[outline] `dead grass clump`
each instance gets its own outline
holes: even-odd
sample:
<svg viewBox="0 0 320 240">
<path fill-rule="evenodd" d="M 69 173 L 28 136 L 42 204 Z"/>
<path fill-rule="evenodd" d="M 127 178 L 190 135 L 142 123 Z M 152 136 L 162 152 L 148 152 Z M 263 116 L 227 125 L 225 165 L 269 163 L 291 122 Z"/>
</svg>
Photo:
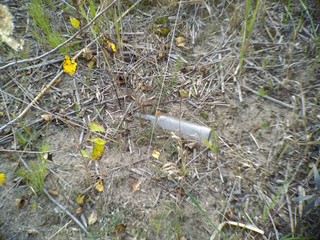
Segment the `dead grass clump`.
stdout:
<svg viewBox="0 0 320 240">
<path fill-rule="evenodd" d="M 176 239 L 264 239 L 311 238 L 318 235 L 317 207 L 308 215 L 302 213 L 309 202 L 294 202 L 294 197 L 314 194 L 313 167 L 318 168 L 319 123 L 318 44 L 318 20 L 313 3 L 249 1 L 242 3 L 219 1 L 172 2 L 154 1 L 147 5 L 145 1 L 127 2 L 113 1 L 111 7 L 90 0 L 83 3 L 33 0 L 27 5 L 37 4 L 50 11 L 46 4 L 56 8 L 52 19 L 44 18 L 42 24 L 51 26 L 45 32 L 36 18 L 46 13 L 35 9 L 29 21 L 17 21 L 16 25 L 27 32 L 27 46 L 30 51 L 13 53 L 7 49 L 1 58 L 0 147 L 1 155 L 0 168 L 7 176 L 7 186 L 0 190 L 0 206 L 2 214 L 0 230 L 6 238 L 59 238 Z M 157 128 L 151 124 L 135 117 L 137 112 L 155 115 L 164 114 L 214 128 L 214 140 L 211 146 L 183 139 L 178 132 L 171 133 Z M 32 185 L 16 174 L 22 163 L 28 166 L 39 154 L 44 157 L 46 166 L 43 189 L 45 194 L 38 197 L 32 192 Z M 93 161 L 80 150 L 93 151 L 93 144 L 89 141 L 93 136 L 105 140 L 104 154 Z M 60 68 L 66 52 L 77 62 L 77 69 L 72 76 L 65 74 Z M 89 127 L 91 121 L 101 124 L 106 131 L 92 133 Z M 70 22 L 70 16 L 81 21 L 81 29 L 76 29 Z M 27 199 L 25 206 L 11 204 L 17 199 Z M 50 40 L 50 33 L 62 38 L 54 44 Z M 49 143 L 46 150 L 40 148 L 43 142 Z M 14 17 L 19 9 L 12 5 Z"/>
</svg>

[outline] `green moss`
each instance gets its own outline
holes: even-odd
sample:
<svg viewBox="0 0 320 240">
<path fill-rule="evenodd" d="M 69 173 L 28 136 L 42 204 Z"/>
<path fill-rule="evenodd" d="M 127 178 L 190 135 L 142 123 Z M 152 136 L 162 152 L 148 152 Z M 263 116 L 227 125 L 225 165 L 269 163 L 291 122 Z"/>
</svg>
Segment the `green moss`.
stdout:
<svg viewBox="0 0 320 240">
<path fill-rule="evenodd" d="M 168 27 L 161 27 L 157 28 L 158 27 L 154 28 L 154 33 L 155 33 L 160 36 L 162 37 L 166 37 L 169 33 L 170 32 L 170 28 Z"/>
<path fill-rule="evenodd" d="M 156 19 L 155 19 L 154 23 L 158 25 L 161 24 L 168 24 L 169 22 L 169 18 L 166 16 L 162 17 L 160 17 Z"/>
</svg>

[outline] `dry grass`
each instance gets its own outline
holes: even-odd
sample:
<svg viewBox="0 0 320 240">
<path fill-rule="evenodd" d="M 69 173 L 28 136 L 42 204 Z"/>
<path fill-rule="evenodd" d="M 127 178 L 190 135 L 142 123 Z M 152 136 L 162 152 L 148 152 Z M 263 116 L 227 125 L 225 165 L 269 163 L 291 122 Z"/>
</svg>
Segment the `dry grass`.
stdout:
<svg viewBox="0 0 320 240">
<path fill-rule="evenodd" d="M 89 1 L 80 10 L 70 3 L 51 0 L 56 9 L 46 8 L 52 17 L 52 24 L 69 42 L 61 44 L 78 62 L 77 72 L 72 77 L 61 72 L 61 63 L 65 56 L 31 33 L 35 30 L 32 19 L 26 19 L 27 8 L 10 4 L 10 10 L 15 18 L 16 34 L 25 40 L 25 51 L 14 52 L 3 44 L 1 49 L 0 104 L 0 123 L 3 129 L 0 133 L 0 171 L 7 173 L 7 186 L 0 189 L 0 232 L 4 239 L 223 239 L 308 239 L 316 239 L 319 235 L 318 208 L 308 215 L 302 215 L 303 205 L 292 201 L 293 197 L 314 192 L 312 167 L 319 164 L 319 49 L 317 36 L 320 7 L 311 1 L 302 6 L 300 1 L 290 3 L 261 1 L 255 23 L 248 41 L 240 72 L 239 65 L 242 40 L 241 28 L 245 21 L 244 4 L 232 1 L 199 1 L 171 2 L 143 1 L 134 5 L 129 1 L 118 2 L 98 17 L 96 16 L 108 6 Z M 184 119 L 214 128 L 219 152 L 211 152 L 204 146 L 174 137 L 169 133 L 132 116 L 138 112 L 153 114 L 160 113 Z M 34 161 L 39 153 L 47 158 L 47 176 L 44 183 L 45 194 L 36 196 L 16 173 L 23 163 Z M 89 139 L 96 135 L 89 131 L 88 121 L 96 121 L 108 130 L 99 136 L 107 140 L 106 150 L 98 164 L 81 156 L 80 149 L 90 150 Z M 117 53 L 105 50 L 101 34 L 105 35 L 117 44 Z M 69 21 L 70 16 L 78 17 L 86 28 L 78 34 Z M 104 179 L 104 192 L 98 192 L 93 188 L 98 178 Z M 186 46 L 178 47 L 174 41 L 177 36 L 185 36 Z M 167 27 L 170 31 L 166 37 L 154 33 Z M 92 212 L 97 213 L 97 222 L 88 225 Z M 40 151 L 44 141 L 49 143 L 49 153 Z M 85 195 L 84 204 L 76 203 L 78 194 Z M 83 56 L 81 50 L 86 48 L 93 57 Z M 160 153 L 159 160 L 151 156 L 153 149 Z M 40 115 L 53 117 L 46 122 Z M 166 16 L 165 21 L 159 23 L 159 18 Z"/>
</svg>

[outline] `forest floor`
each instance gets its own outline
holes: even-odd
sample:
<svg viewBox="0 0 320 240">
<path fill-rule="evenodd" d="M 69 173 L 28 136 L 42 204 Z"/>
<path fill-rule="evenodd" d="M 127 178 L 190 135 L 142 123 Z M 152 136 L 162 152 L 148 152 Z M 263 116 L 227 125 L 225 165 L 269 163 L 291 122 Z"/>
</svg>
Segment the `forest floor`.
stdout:
<svg viewBox="0 0 320 240">
<path fill-rule="evenodd" d="M 313 170 L 319 167 L 320 111 L 319 32 L 320 6 L 314 1 L 157 1 L 80 1 L 59 1 L 26 0 L 9 2 L 8 6 L 15 24 L 14 38 L 24 40 L 23 50 L 13 51 L 6 43 L 1 43 L 0 54 L 0 153 L 0 172 L 6 174 L 6 184 L 0 188 L 0 239 L 208 239 L 320 239 L 319 207 L 309 205 L 317 196 Z M 213 129 L 211 145 L 186 138 L 178 132 L 167 131 L 137 117 L 137 113 L 170 116 L 202 125 Z M 77 67 L 74 75 L 62 71 L 62 64 L 66 54 L 76 58 Z M 98 138 L 105 140 L 104 149 L 95 160 L 92 140 Z M 297 202 L 293 197 L 312 195 L 313 199 Z M 92 127 L 92 122 L 105 129 L 97 132 Z M 71 24 L 70 17 L 80 20 L 81 26 L 77 28 L 75 19 Z"/>
</svg>

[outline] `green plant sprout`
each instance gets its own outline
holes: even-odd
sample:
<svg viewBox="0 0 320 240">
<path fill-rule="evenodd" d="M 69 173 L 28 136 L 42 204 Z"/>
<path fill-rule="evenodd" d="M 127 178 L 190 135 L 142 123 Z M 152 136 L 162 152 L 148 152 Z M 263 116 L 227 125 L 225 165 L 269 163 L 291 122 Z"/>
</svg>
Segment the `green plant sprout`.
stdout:
<svg viewBox="0 0 320 240">
<path fill-rule="evenodd" d="M 255 21 L 257 17 L 258 7 L 259 9 L 260 4 L 260 0 L 257 1 L 256 4 L 255 8 L 252 14 L 253 15 L 250 15 L 252 2 L 251 0 L 246 0 L 245 3 L 245 20 L 241 30 L 242 34 L 241 39 L 242 39 L 242 43 L 240 51 L 239 68 L 239 74 L 241 73 L 243 65 L 243 63 L 246 51 L 248 47 L 248 42 L 251 36 Z"/>
<path fill-rule="evenodd" d="M 28 11 L 32 18 L 35 24 L 41 31 L 37 31 L 36 29 L 33 29 L 33 34 L 37 39 L 37 40 L 46 44 L 48 44 L 53 47 L 55 47 L 62 43 L 65 40 L 59 32 L 51 28 L 49 16 L 42 0 L 32 0 L 30 7 Z M 61 48 L 62 53 L 63 52 L 67 51 L 66 50 L 65 48 Z M 43 32 L 44 36 L 42 34 Z"/>
<path fill-rule="evenodd" d="M 312 210 L 314 208 L 319 206 L 320 202 L 320 176 L 318 171 L 315 165 L 313 167 L 314 180 L 316 188 L 314 194 L 310 195 L 301 196 L 292 198 L 293 201 L 297 202 L 306 201 L 310 199 L 312 200 L 306 205 L 306 206 L 303 213 L 305 215 L 309 214 Z"/>
<path fill-rule="evenodd" d="M 217 139 L 215 132 L 214 124 L 213 123 L 211 130 L 211 136 L 210 134 L 209 139 L 203 138 L 203 140 L 205 144 L 210 150 L 212 153 L 216 155 L 216 159 L 218 159 L 218 154 L 219 150 L 218 146 Z"/>
<path fill-rule="evenodd" d="M 44 152 L 48 151 L 49 147 L 48 143 L 45 143 L 40 149 L 40 153 L 37 155 L 38 159 L 37 161 L 33 161 L 29 162 L 29 168 L 22 168 L 18 169 L 17 174 L 18 176 L 22 177 L 27 184 L 32 190 L 36 195 L 40 195 L 43 191 L 44 183 L 46 177 L 47 163 Z"/>
</svg>

